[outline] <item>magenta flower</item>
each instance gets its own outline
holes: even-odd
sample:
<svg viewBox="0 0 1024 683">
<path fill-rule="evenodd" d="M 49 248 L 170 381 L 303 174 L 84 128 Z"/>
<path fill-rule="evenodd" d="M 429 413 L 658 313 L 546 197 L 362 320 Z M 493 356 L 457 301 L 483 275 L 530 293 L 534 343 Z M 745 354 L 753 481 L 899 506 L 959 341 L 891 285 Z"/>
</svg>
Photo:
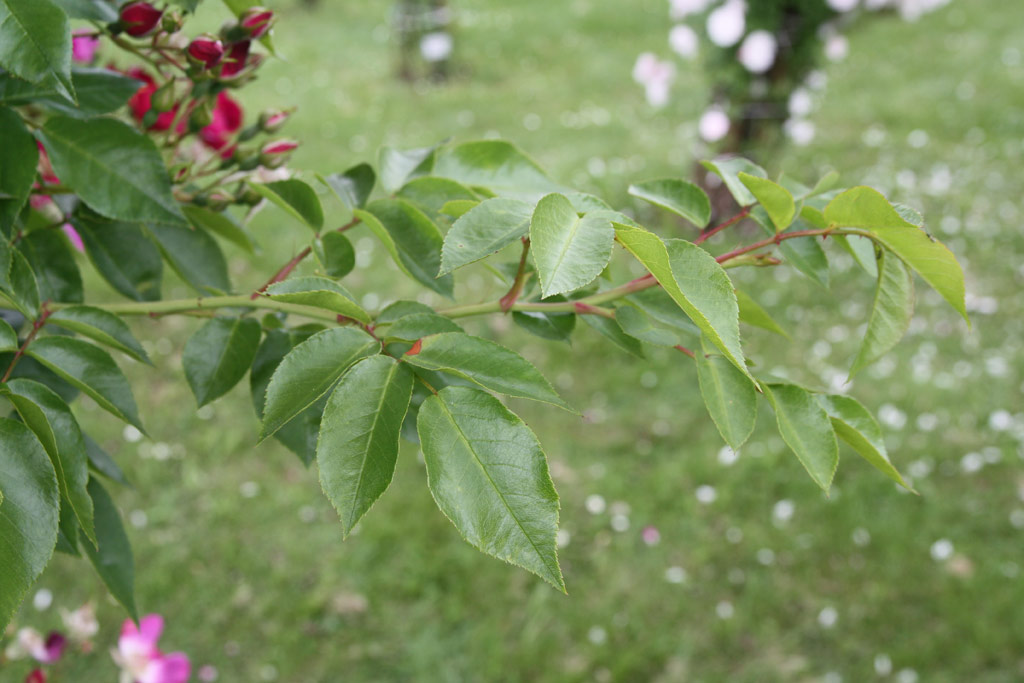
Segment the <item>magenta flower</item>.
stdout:
<svg viewBox="0 0 1024 683">
<path fill-rule="evenodd" d="M 241 14 L 239 18 L 239 23 L 243 30 L 248 34 L 251 39 L 260 38 L 268 32 L 275 18 L 273 12 L 263 7 L 250 7 Z"/>
<path fill-rule="evenodd" d="M 191 665 L 187 656 L 180 652 L 163 654 L 157 646 L 157 642 L 161 636 L 164 624 L 162 616 L 150 613 L 141 619 L 138 626 L 130 619 L 124 621 L 117 649 L 111 652 L 113 658 L 122 671 L 120 683 L 185 683 L 191 675 Z"/>
<path fill-rule="evenodd" d="M 120 23 L 125 33 L 133 37 L 144 37 L 156 31 L 160 24 L 163 13 L 148 2 L 139 1 L 130 3 L 120 8 Z"/>
<path fill-rule="evenodd" d="M 90 30 L 75 30 L 72 35 L 72 61 L 79 63 L 88 64 L 92 62 L 99 45 L 98 38 L 88 35 L 81 35 L 90 33 Z"/>
</svg>

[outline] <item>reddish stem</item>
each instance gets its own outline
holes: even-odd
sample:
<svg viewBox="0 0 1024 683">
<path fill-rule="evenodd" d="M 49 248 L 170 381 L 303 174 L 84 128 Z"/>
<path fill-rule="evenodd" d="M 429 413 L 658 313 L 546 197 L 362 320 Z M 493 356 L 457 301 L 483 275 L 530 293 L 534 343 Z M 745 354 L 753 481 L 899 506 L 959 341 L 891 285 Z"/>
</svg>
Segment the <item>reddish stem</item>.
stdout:
<svg viewBox="0 0 1024 683">
<path fill-rule="evenodd" d="M 526 280 L 525 273 L 527 258 L 530 246 L 530 241 L 529 237 L 522 237 L 523 249 L 516 276 L 510 289 L 499 301 L 502 312 L 507 313 L 515 303 L 522 291 Z"/>
<path fill-rule="evenodd" d="M 827 229 L 819 229 L 798 231 L 786 233 L 779 233 L 774 236 L 746 246 L 741 247 L 721 255 L 716 258 L 717 263 L 722 263 L 752 251 L 780 243 L 785 240 L 799 237 L 818 236 L 826 236 L 833 231 L 832 227 Z"/>
<path fill-rule="evenodd" d="M 297 254 L 283 266 L 261 287 L 251 295 L 251 299 L 255 300 L 261 296 L 270 286 L 287 278 L 291 273 L 312 251 L 311 247 L 307 246 Z M 360 222 L 359 218 L 353 218 L 352 220 L 336 229 L 337 232 L 344 232 Z"/>
<path fill-rule="evenodd" d="M 6 383 L 10 377 L 16 365 L 20 359 L 25 353 L 28 347 L 37 335 L 40 329 L 44 326 L 47 319 L 52 314 L 44 302 L 39 318 L 33 321 L 33 327 L 21 346 L 16 352 L 2 378 L 0 378 L 0 383 Z"/>
<path fill-rule="evenodd" d="M 695 353 L 688 348 L 681 345 L 677 345 L 673 348 L 689 356 L 690 357 L 695 359 Z"/>
<path fill-rule="evenodd" d="M 741 212 L 724 222 L 702 233 L 694 240 L 694 244 L 700 244 L 724 229 L 746 218 L 750 213 L 750 207 L 745 207 Z"/>
</svg>

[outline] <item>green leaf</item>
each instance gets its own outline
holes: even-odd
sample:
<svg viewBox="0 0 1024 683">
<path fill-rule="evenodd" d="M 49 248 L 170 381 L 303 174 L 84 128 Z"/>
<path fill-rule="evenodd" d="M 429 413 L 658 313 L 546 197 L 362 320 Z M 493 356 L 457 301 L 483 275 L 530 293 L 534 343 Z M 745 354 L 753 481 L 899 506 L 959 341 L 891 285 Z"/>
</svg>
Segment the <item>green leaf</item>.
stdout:
<svg viewBox="0 0 1024 683">
<path fill-rule="evenodd" d="M 550 384 L 536 368 L 518 354 L 492 341 L 460 332 L 448 332 L 423 337 L 420 343 L 402 357 L 405 362 L 420 368 L 447 373 L 466 379 L 492 391 L 509 395 L 548 403 L 574 412 L 570 406 L 560 398 Z"/>
<path fill-rule="evenodd" d="M 0 107 L 0 128 L 4 136 L 3 150 L 0 154 L 0 229 L 4 234 L 8 233 L 15 219 L 26 203 L 36 176 L 36 168 L 38 161 L 38 151 L 34 139 L 28 131 L 17 112 L 6 107 Z M 8 262 L 0 261 L 0 268 L 6 274 Z"/>
<path fill-rule="evenodd" d="M 54 85 L 34 84 L 15 78 L 8 74 L 0 74 L 0 102 L 16 106 L 31 104 L 44 107 L 49 111 L 75 118 L 89 118 L 114 112 L 124 106 L 135 92 L 143 85 L 141 80 L 103 68 L 85 68 L 80 67 L 72 69 L 72 80 L 77 98 L 77 102 L 62 96 Z"/>
<path fill-rule="evenodd" d="M 379 151 L 378 160 L 379 178 L 382 186 L 387 192 L 392 193 L 405 184 L 410 177 L 417 177 L 429 173 L 434 161 L 434 153 L 437 146 L 403 150 L 383 146 Z"/>
<path fill-rule="evenodd" d="M 314 189 L 308 184 L 301 180 L 294 178 L 270 183 L 249 183 L 249 187 L 296 219 L 309 227 L 315 232 L 319 232 L 323 226 L 324 220 L 323 209 Z"/>
<path fill-rule="evenodd" d="M 0 352 L 16 351 L 19 347 L 19 344 L 16 332 L 6 320 L 0 319 Z"/>
<path fill-rule="evenodd" d="M 91 469 L 124 486 L 131 487 L 130 483 L 121 469 L 111 456 L 96 443 L 91 437 L 83 433 L 86 447 L 86 453 Z"/>
<path fill-rule="evenodd" d="M 444 238 L 441 259 L 440 275 L 444 275 L 456 269 L 484 258 L 515 242 L 529 233 L 534 207 L 520 200 L 504 198 L 494 198 L 483 201 L 456 220 Z"/>
<path fill-rule="evenodd" d="M 549 340 L 569 343 L 576 324 L 576 315 L 572 313 L 552 313 L 528 311 L 512 311 L 512 318 L 514 323 L 533 335 Z M 551 302 L 565 301 L 565 297 L 557 296 L 551 298 Z"/>
<path fill-rule="evenodd" d="M 311 335 L 301 334 L 297 331 L 270 330 L 266 335 L 255 356 L 250 373 L 250 384 L 253 403 L 257 417 L 262 421 L 267 387 L 274 371 L 288 352 L 296 345 Z M 322 413 L 327 399 L 326 395 L 311 405 L 274 433 L 273 438 L 281 443 L 298 456 L 307 467 L 315 458 L 316 442 L 320 427 Z"/>
<path fill-rule="evenodd" d="M 534 210 L 530 225 L 531 252 L 538 271 L 542 293 L 546 297 L 575 290 L 588 284 L 600 275 L 609 262 L 616 232 L 612 226 L 611 212 L 603 211 L 588 213 L 581 217 L 576 212 L 570 201 L 564 195 L 552 194 L 541 199 Z"/>
<path fill-rule="evenodd" d="M 829 417 L 810 392 L 794 384 L 761 384 L 775 412 L 780 435 L 794 453 L 817 484 L 827 493 L 829 489 L 838 464 L 838 446 L 835 432 Z"/>
<path fill-rule="evenodd" d="M 400 300 L 387 305 L 378 315 L 376 321 L 377 326 L 392 323 L 403 317 L 410 315 L 423 314 L 431 314 L 435 313 L 434 309 L 424 304 L 414 301 Z"/>
<path fill-rule="evenodd" d="M 737 177 L 766 211 L 777 232 L 785 230 L 792 223 L 796 213 L 796 203 L 790 192 L 780 185 L 768 179 L 743 172 L 739 172 Z"/>
<path fill-rule="evenodd" d="M 622 350 L 641 358 L 645 357 L 641 342 L 637 339 L 626 334 L 616 320 L 597 315 L 582 315 L 583 321 Z"/>
<path fill-rule="evenodd" d="M 91 20 L 107 23 L 116 21 L 118 17 L 117 12 L 112 4 L 106 0 L 55 0 L 56 4 L 62 8 L 69 18 Z"/>
<path fill-rule="evenodd" d="M 73 224 L 83 241 L 87 255 L 99 274 L 119 293 L 128 298 L 138 301 L 154 301 L 159 299 L 162 280 L 163 263 L 159 249 L 144 234 L 140 226 L 126 222 L 105 222 L 101 219 L 95 221 L 80 216 Z"/>
<path fill-rule="evenodd" d="M 816 399 L 829 416 L 837 436 L 846 442 L 861 456 L 889 478 L 908 489 L 913 490 L 890 461 L 886 449 L 881 429 L 872 415 L 857 401 L 850 397 L 838 395 L 817 395 Z"/>
<path fill-rule="evenodd" d="M 615 319 L 625 333 L 642 341 L 656 346 L 673 347 L 684 344 L 688 341 L 678 328 L 660 326 L 651 316 L 638 307 L 627 303 L 615 309 Z"/>
<path fill-rule="evenodd" d="M 134 560 L 130 544 L 117 508 L 107 492 L 96 478 L 90 478 L 88 489 L 94 505 L 98 546 L 94 548 L 87 544 L 83 544 L 83 548 L 96 570 L 98 574 L 113 596 L 127 611 L 133 620 L 138 620 L 134 594 Z"/>
<path fill-rule="evenodd" d="M 631 185 L 628 190 L 629 194 L 677 214 L 700 228 L 704 228 L 710 220 L 711 212 L 710 200 L 704 190 L 690 182 L 680 179 L 668 178 Z"/>
<path fill-rule="evenodd" d="M 364 323 L 371 323 L 371 317 L 366 311 L 353 301 L 353 297 L 345 288 L 331 280 L 316 276 L 292 277 L 272 285 L 266 291 L 272 300 L 310 306 L 327 310 Z"/>
<path fill-rule="evenodd" d="M 853 257 L 856 263 L 873 278 L 877 278 L 878 274 L 876 255 L 876 246 L 872 238 L 855 235 L 834 235 L 830 238 L 837 243 Z"/>
<path fill-rule="evenodd" d="M 89 476 L 85 441 L 78 423 L 67 404 L 54 392 L 42 384 L 28 379 L 13 379 L 5 383 L 6 393 L 24 422 L 36 435 L 49 456 L 54 468 L 62 495 L 69 501 L 75 517 L 86 535 L 95 543 L 96 535 L 92 501 L 86 489 Z"/>
<path fill-rule="evenodd" d="M 938 292 L 957 311 L 969 322 L 964 302 L 965 292 L 963 272 L 951 251 L 919 227 L 904 219 L 880 193 L 868 187 L 855 187 L 840 194 L 827 205 L 824 212 L 825 218 L 831 225 L 864 229 L 872 233 L 881 244 L 894 253 Z"/>
<path fill-rule="evenodd" d="M 492 140 L 465 143 L 439 150 L 433 169 L 433 175 L 452 179 L 472 188 L 482 186 L 500 196 L 535 201 L 544 195 L 561 190 L 534 161 L 512 144 L 505 141 Z"/>
<path fill-rule="evenodd" d="M 709 353 L 706 347 L 695 354 L 699 385 L 702 397 L 712 419 L 725 442 L 734 450 L 738 451 L 752 433 L 756 423 L 757 409 L 757 392 L 753 382 L 724 357 L 716 353 Z"/>
<path fill-rule="evenodd" d="M 545 456 L 533 432 L 496 398 L 477 389 L 466 387 L 449 387 L 426 399 L 419 411 L 417 426 L 426 465 L 429 488 L 439 508 L 452 522 L 466 541 L 483 552 L 531 571 L 564 592 L 565 588 L 558 562 L 555 541 L 558 522 L 558 497 L 549 475 Z"/>
<path fill-rule="evenodd" d="M 338 232 L 329 232 L 313 240 L 312 247 L 313 252 L 326 275 L 332 278 L 342 278 L 348 274 L 354 269 L 356 261 L 355 251 L 350 241 L 342 234 Z"/>
<path fill-rule="evenodd" d="M 787 339 L 791 339 L 789 334 L 753 299 L 743 291 L 736 289 L 735 291 L 739 308 L 739 320 L 744 323 L 773 332 Z"/>
<path fill-rule="evenodd" d="M 254 318 L 220 317 L 211 319 L 197 330 L 189 339 L 185 347 L 182 361 L 188 383 L 200 407 L 224 395 L 240 381 L 251 366 L 260 342 L 261 330 L 260 324 Z"/>
<path fill-rule="evenodd" d="M 322 489 L 340 516 L 345 537 L 386 489 L 392 480 L 398 455 L 401 427 L 409 406 L 414 374 L 404 365 L 387 356 L 378 355 L 359 361 L 345 374 L 332 393 L 325 408 L 317 449 L 317 458 Z"/>
<path fill-rule="evenodd" d="M 207 232 L 184 226 L 152 223 L 144 226 L 146 232 L 157 246 L 168 263 L 182 279 L 200 293 L 223 293 L 231 290 L 226 260 L 219 244 Z"/>
<path fill-rule="evenodd" d="M 912 275 L 901 260 L 890 253 L 883 251 L 878 258 L 878 278 L 874 300 L 863 341 L 850 373 L 851 378 L 861 369 L 874 362 L 895 346 L 907 331 L 913 316 L 914 304 L 914 291 Z"/>
<path fill-rule="evenodd" d="M 75 259 L 72 245 L 66 236 L 59 230 L 48 229 L 34 231 L 24 236 L 18 244 L 18 249 L 25 258 L 36 276 L 40 299 L 60 302 L 79 303 L 84 299 L 82 278 Z"/>
<path fill-rule="evenodd" d="M 7 626 L 24 596 L 48 563 L 57 539 L 59 515 L 59 489 L 54 469 L 45 451 L 33 433 L 21 423 L 0 417 L 0 488 L 4 493 L 0 507 L 0 629 Z"/>
<path fill-rule="evenodd" d="M 696 342 L 700 341 L 701 331 L 683 311 L 667 292 L 662 287 L 651 287 L 627 296 L 627 302 L 637 307 L 655 321 L 661 324 L 677 330 L 686 335 Z"/>
<path fill-rule="evenodd" d="M 380 343 L 361 330 L 349 328 L 331 328 L 315 334 L 292 349 L 276 368 L 267 387 L 262 428 L 260 442 L 270 436 L 326 393 L 348 367 L 362 358 L 380 352 Z"/>
<path fill-rule="evenodd" d="M 37 339 L 28 347 L 27 354 L 93 399 L 103 408 L 114 415 L 144 431 L 138 416 L 136 404 L 125 376 L 110 356 L 103 350 L 79 339 L 55 336 L 50 336 Z"/>
<path fill-rule="evenodd" d="M 72 41 L 69 21 L 63 10 L 50 0 L 0 0 L 0 65 L 15 75 L 33 83 L 45 82 L 53 84 L 61 94 L 70 99 L 75 100 L 74 88 L 71 79 L 71 57 Z"/>
<path fill-rule="evenodd" d="M 348 169 L 342 173 L 337 173 L 326 176 L 317 176 L 324 184 L 328 186 L 341 202 L 350 212 L 355 209 L 364 207 L 374 187 L 376 180 L 376 175 L 370 164 L 362 163 Z"/>
<path fill-rule="evenodd" d="M 717 174 L 722 180 L 738 204 L 743 207 L 749 206 L 759 201 L 739 178 L 739 173 L 744 173 L 748 175 L 763 178 L 767 178 L 767 173 L 759 166 L 742 157 L 723 157 L 710 161 L 702 161 L 701 164 L 708 170 Z"/>
<path fill-rule="evenodd" d="M 479 201 L 479 197 L 468 188 L 457 182 L 446 178 L 428 177 L 414 179 L 402 186 L 400 190 L 396 193 L 396 197 L 406 200 L 436 218 L 443 206 L 452 201 Z"/>
<path fill-rule="evenodd" d="M 0 288 L 7 295 L 18 310 L 30 319 L 35 319 L 39 314 L 40 297 L 38 285 L 32 269 L 24 255 L 17 249 L 10 252 L 11 260 L 10 271 L 7 276 L 7 283 L 0 284 Z"/>
<path fill-rule="evenodd" d="M 187 222 L 171 192 L 171 183 L 163 159 L 151 138 L 138 132 L 123 122 L 109 118 L 79 120 L 68 117 L 49 118 L 38 133 L 48 153 L 55 172 L 64 184 L 74 189 L 86 205 L 102 215 L 119 220 L 163 224 L 186 227 Z"/>
<path fill-rule="evenodd" d="M 238 246 L 250 254 L 254 253 L 254 246 L 252 240 L 245 230 L 240 226 L 225 212 L 215 212 L 205 208 L 192 205 L 186 205 L 181 208 L 191 224 L 195 228 L 209 231 Z"/>
<path fill-rule="evenodd" d="M 482 202 L 478 200 L 453 200 L 447 202 L 440 208 L 439 212 L 454 219 L 460 218 Z"/>
<path fill-rule="evenodd" d="M 404 200 L 376 200 L 369 204 L 366 211 L 358 211 L 356 215 L 361 218 L 383 243 L 397 264 L 412 278 L 430 289 L 449 298 L 453 295 L 454 279 L 449 275 L 437 277 L 441 267 L 441 254 L 443 238 L 439 229 L 423 212 Z"/>
<path fill-rule="evenodd" d="M 387 341 L 398 340 L 412 342 L 424 337 L 444 332 L 463 332 L 462 328 L 452 320 L 444 316 L 432 312 L 415 314 L 404 316 L 389 326 L 383 336 Z"/>
<path fill-rule="evenodd" d="M 647 230 L 615 223 L 617 240 L 652 273 L 665 291 L 708 338 L 742 372 L 752 379 L 746 367 L 740 343 L 738 319 L 739 313 L 738 305 L 731 281 L 726 273 L 710 254 L 694 244 L 681 240 L 670 240 L 666 242 Z"/>
</svg>

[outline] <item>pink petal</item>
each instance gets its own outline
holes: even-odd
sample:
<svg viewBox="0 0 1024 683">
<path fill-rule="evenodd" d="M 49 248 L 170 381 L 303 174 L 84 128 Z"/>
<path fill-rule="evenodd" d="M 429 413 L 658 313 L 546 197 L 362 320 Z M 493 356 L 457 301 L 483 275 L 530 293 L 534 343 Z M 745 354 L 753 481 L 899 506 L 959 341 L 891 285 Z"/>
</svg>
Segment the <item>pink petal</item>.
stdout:
<svg viewBox="0 0 1024 683">
<path fill-rule="evenodd" d="M 70 223 L 65 223 L 62 227 L 62 229 L 73 245 L 79 252 L 84 252 L 84 244 L 79 234 Z"/>
<path fill-rule="evenodd" d="M 122 626 L 122 630 L 118 645 L 121 654 L 128 658 L 140 655 L 151 658 L 159 655 L 156 645 L 163 630 L 163 620 L 160 615 L 152 614 L 141 618 L 138 628 L 131 619 L 126 619 Z"/>
<path fill-rule="evenodd" d="M 191 664 L 186 654 L 179 652 L 175 652 L 163 656 L 151 662 L 143 676 L 139 678 L 139 683 L 186 683 L 191 676 Z"/>
</svg>

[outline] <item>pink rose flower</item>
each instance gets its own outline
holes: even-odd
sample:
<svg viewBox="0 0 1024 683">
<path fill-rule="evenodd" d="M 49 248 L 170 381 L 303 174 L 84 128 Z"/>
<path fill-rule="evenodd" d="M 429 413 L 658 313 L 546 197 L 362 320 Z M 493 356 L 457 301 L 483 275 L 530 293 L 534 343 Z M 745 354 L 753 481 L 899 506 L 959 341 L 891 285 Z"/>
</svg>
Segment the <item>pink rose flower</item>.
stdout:
<svg viewBox="0 0 1024 683">
<path fill-rule="evenodd" d="M 79 63 L 88 64 L 92 62 L 99 45 L 99 39 L 88 34 L 92 32 L 88 30 L 75 30 L 72 34 L 72 61 Z"/>
<path fill-rule="evenodd" d="M 165 654 L 156 646 L 162 632 L 164 624 L 161 615 L 151 614 L 141 618 L 138 627 L 131 619 L 125 620 L 116 650 L 112 650 L 112 657 L 122 670 L 122 679 L 136 683 L 186 683 L 191 675 L 191 665 L 187 656 L 180 652 Z"/>
</svg>

